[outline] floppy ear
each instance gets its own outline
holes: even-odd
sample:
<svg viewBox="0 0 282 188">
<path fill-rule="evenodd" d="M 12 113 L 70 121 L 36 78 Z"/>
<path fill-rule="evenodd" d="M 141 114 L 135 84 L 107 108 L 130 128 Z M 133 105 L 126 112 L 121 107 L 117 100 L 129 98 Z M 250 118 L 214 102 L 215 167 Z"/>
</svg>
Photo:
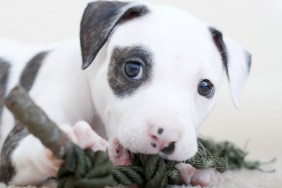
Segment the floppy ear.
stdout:
<svg viewBox="0 0 282 188">
<path fill-rule="evenodd" d="M 239 45 L 230 39 L 227 38 L 222 36 L 221 32 L 213 28 L 210 28 L 210 30 L 216 46 L 218 48 L 219 52 L 221 55 L 224 66 L 226 69 L 229 82 L 229 84 L 233 101 L 236 107 L 239 108 L 239 104 L 241 95 L 241 93 L 247 81 L 251 66 L 251 54 L 245 50 Z"/>
<path fill-rule="evenodd" d="M 114 30 L 116 26 L 125 22 L 142 16 L 149 12 L 148 8 L 144 5 L 133 3 L 122 2 L 114 1 L 96 1 L 88 4 L 85 10 L 81 21 L 80 30 L 80 40 L 82 55 L 83 62 L 82 69 L 85 69 L 92 63 L 99 51 L 107 41 L 111 34 Z"/>
</svg>

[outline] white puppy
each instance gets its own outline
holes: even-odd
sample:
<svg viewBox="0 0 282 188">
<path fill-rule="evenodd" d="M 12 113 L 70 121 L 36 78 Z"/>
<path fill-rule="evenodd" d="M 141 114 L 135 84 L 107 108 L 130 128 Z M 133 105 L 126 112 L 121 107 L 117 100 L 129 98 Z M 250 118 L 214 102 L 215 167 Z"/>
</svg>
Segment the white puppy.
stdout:
<svg viewBox="0 0 282 188">
<path fill-rule="evenodd" d="M 191 158 L 197 151 L 196 131 L 215 105 L 217 94 L 223 75 L 227 73 L 234 102 L 238 107 L 241 90 L 247 79 L 250 67 L 250 55 L 238 45 L 225 37 L 217 30 L 205 24 L 186 12 L 169 6 L 163 6 L 139 3 L 131 3 L 112 1 L 97 1 L 87 5 L 81 22 L 80 45 L 78 40 L 64 44 L 51 47 L 32 47 L 1 41 L 0 46 L 0 69 L 2 73 L 0 77 L 0 98 L 18 84 L 23 85 L 28 91 L 38 105 L 42 107 L 53 120 L 81 147 L 105 150 L 109 142 L 109 155 L 116 164 L 131 164 L 130 152 L 150 154 L 158 154 L 167 159 L 182 161 Z M 1 104 L 0 109 L 2 113 L 1 128 L 1 143 L 2 148 L 0 166 L 0 180 L 6 183 L 11 182 L 17 184 L 37 184 L 49 177 L 55 175 L 60 163 L 40 142 L 17 124 L 10 113 Z M 189 165 L 185 168 L 181 166 L 183 172 L 191 170 Z"/>
</svg>

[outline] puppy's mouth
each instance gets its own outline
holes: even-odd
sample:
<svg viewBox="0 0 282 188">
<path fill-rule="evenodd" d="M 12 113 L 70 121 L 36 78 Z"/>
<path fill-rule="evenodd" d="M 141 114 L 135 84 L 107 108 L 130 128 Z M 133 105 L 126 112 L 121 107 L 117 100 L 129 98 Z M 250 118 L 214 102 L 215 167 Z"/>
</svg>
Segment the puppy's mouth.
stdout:
<svg viewBox="0 0 282 188">
<path fill-rule="evenodd" d="M 109 152 L 109 153 L 114 164 L 114 165 L 127 166 L 133 164 L 134 156 L 139 155 L 137 154 L 132 152 L 128 149 L 127 149 L 121 144 L 117 138 L 114 138 L 112 142 L 112 146 Z M 167 156 L 161 153 L 154 153 L 157 154 L 165 160 L 168 160 Z"/>
<path fill-rule="evenodd" d="M 122 146 L 118 139 L 116 137 L 112 142 L 113 146 L 112 147 L 112 151 L 110 151 L 112 158 L 114 164 L 117 165 L 127 166 L 132 164 L 133 160 L 133 153 L 129 150 Z"/>
</svg>

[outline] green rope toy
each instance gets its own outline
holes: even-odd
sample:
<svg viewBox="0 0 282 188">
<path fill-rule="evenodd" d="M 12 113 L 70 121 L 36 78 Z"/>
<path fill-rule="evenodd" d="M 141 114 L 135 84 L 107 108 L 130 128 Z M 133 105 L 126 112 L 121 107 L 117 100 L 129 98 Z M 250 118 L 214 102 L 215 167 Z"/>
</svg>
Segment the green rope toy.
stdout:
<svg viewBox="0 0 282 188">
<path fill-rule="evenodd" d="M 99 151 L 95 152 L 89 149 L 83 150 L 68 139 L 68 138 L 57 126 L 32 100 L 24 89 L 20 87 L 15 87 L 5 100 L 5 104 L 14 115 L 16 119 L 20 122 L 49 149 L 59 158 L 65 162 L 58 172 L 58 188 L 83 188 L 112 186 L 123 185 L 127 186 L 135 184 L 145 188 L 160 187 L 167 187 L 167 185 L 180 185 L 180 172 L 174 167 L 178 162 L 172 161 L 168 161 L 156 155 L 151 155 L 135 154 L 133 165 L 127 166 L 114 166 L 105 152 Z M 191 159 L 185 161 L 197 169 L 216 168 L 219 172 L 223 172 L 228 169 L 238 169 L 244 167 L 250 169 L 260 169 L 261 164 L 259 161 L 249 162 L 245 160 L 247 153 L 228 142 L 219 143 L 217 144 L 209 140 L 198 139 L 198 153 Z"/>
</svg>

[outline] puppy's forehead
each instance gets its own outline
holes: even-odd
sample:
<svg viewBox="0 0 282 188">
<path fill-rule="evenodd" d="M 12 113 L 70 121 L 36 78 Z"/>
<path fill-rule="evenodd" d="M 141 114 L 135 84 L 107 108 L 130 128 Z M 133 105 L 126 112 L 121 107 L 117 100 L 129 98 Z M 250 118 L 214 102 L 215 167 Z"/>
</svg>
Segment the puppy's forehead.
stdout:
<svg viewBox="0 0 282 188">
<path fill-rule="evenodd" d="M 173 7 L 167 6 L 150 6 L 147 14 L 137 19 L 125 23 L 117 27 L 111 38 L 112 45 L 127 46 L 132 46 L 138 44 L 144 44 L 148 46 L 169 47 L 169 46 L 163 44 L 176 45 L 185 45 L 187 46 L 192 45 L 199 44 L 203 37 L 210 38 L 208 29 L 203 23 L 189 13 L 179 9 Z"/>
<path fill-rule="evenodd" d="M 139 18 L 123 24 L 117 28 L 113 34 L 109 43 L 109 49 L 113 50 L 117 47 L 143 46 L 152 52 L 154 69 L 158 69 L 165 64 L 163 62 L 168 62 L 173 63 L 175 70 L 170 67 L 167 67 L 170 74 L 174 74 L 173 71 L 178 71 L 177 66 L 179 65 L 183 68 L 187 68 L 187 72 L 193 73 L 198 72 L 205 68 L 207 73 L 215 75 L 221 70 L 220 56 L 214 45 L 211 35 L 207 26 L 202 22 L 187 12 L 170 6 L 151 6 L 149 9 L 149 13 Z M 165 74 L 165 67 L 161 67 L 162 74 Z M 188 66 L 183 67 L 184 63 Z M 109 55 L 113 53 L 110 51 Z"/>
</svg>

